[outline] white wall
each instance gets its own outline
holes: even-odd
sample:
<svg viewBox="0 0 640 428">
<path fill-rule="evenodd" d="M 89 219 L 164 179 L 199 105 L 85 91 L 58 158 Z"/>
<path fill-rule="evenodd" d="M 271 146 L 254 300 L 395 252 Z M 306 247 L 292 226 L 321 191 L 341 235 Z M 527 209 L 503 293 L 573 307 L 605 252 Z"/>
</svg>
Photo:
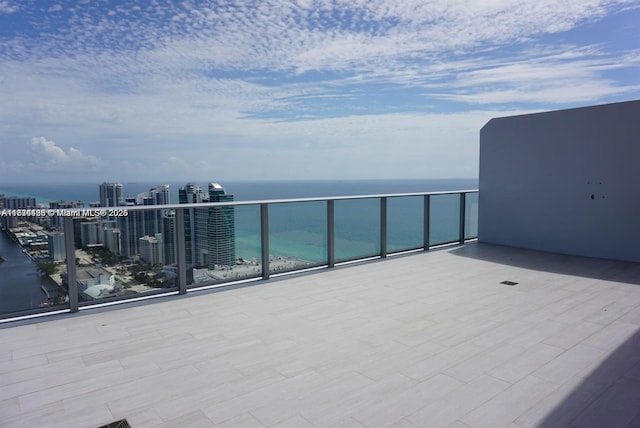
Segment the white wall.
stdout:
<svg viewBox="0 0 640 428">
<path fill-rule="evenodd" d="M 599 106 L 493 119 L 484 126 L 480 133 L 479 204 L 479 241 L 554 252 L 640 262 L 640 100 Z"/>
</svg>

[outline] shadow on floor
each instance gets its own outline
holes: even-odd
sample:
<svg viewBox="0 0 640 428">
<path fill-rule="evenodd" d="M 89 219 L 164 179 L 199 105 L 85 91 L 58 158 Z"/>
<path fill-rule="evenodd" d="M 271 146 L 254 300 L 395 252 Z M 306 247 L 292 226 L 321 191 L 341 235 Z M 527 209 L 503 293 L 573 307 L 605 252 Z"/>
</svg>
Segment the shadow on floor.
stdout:
<svg viewBox="0 0 640 428">
<path fill-rule="evenodd" d="M 475 242 L 450 250 L 451 254 L 520 268 L 601 280 L 605 280 L 631 284 L 640 285 L 640 263 L 593 258 L 553 253 Z"/>
<path fill-rule="evenodd" d="M 617 348 L 612 350 L 606 359 L 582 379 L 579 384 L 558 401 L 557 405 L 535 426 L 548 428 L 553 427 L 640 427 L 640 330 L 636 332 Z M 533 270 L 600 280 L 640 285 L 640 263 L 600 259 L 543 252 L 477 242 L 453 249 L 452 254 L 509 266 Z"/>
<path fill-rule="evenodd" d="M 589 374 L 536 426 L 545 428 L 562 427 L 640 427 L 640 332 L 637 332 L 610 354 L 607 359 Z"/>
</svg>

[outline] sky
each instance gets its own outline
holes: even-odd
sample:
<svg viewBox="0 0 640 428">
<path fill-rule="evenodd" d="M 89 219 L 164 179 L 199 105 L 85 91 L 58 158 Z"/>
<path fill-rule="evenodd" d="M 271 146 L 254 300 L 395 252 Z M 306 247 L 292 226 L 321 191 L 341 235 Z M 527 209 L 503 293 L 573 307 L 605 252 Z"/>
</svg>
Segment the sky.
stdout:
<svg viewBox="0 0 640 428">
<path fill-rule="evenodd" d="M 640 1 L 614 0 L 238 0 L 228 1 L 0 0 L 0 184 L 17 182 L 186 181 L 412 178 L 477 178 L 480 128 L 493 117 L 640 99 Z"/>
</svg>

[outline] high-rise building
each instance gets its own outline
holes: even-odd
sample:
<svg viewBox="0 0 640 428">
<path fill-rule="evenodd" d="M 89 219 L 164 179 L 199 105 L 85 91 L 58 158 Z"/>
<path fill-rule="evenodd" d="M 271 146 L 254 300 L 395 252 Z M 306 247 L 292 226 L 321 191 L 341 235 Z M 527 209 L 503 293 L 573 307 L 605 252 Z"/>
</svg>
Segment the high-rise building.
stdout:
<svg viewBox="0 0 640 428">
<path fill-rule="evenodd" d="M 169 185 L 160 185 L 152 188 L 145 192 L 138 194 L 136 201 L 136 205 L 162 205 L 169 204 Z M 142 221 L 142 227 L 143 235 L 153 236 L 157 233 L 161 233 L 163 228 L 163 217 L 167 214 L 165 210 L 150 210 L 146 211 L 141 211 Z"/>
<path fill-rule="evenodd" d="M 160 241 L 164 247 L 160 253 L 164 256 L 159 261 L 154 259 L 154 264 L 175 264 L 175 238 L 174 213 L 170 210 L 145 210 L 143 211 L 131 211 L 127 217 L 118 217 L 118 226 L 120 230 L 120 237 L 122 256 L 129 258 L 141 255 L 141 237 L 161 237 Z M 151 188 L 147 191 L 139 194 L 134 198 L 126 197 L 125 202 L 126 206 L 143 205 L 164 205 L 170 203 L 169 185 L 162 185 Z M 148 248 L 147 240 L 143 244 Z M 172 236 L 162 236 L 167 233 Z M 171 249 L 167 248 L 172 245 Z"/>
<path fill-rule="evenodd" d="M 235 210 L 233 206 L 223 206 L 221 207 L 212 207 L 208 208 L 207 226 L 208 250 L 207 264 L 209 269 L 214 269 L 217 265 L 230 266 L 235 265 Z M 224 188 L 218 183 L 210 183 L 208 187 L 209 195 L 209 202 L 229 202 L 233 201 L 233 195 L 227 194 Z"/>
<path fill-rule="evenodd" d="M 106 182 L 101 184 L 99 188 L 100 192 L 100 205 L 103 207 L 119 206 L 123 205 L 124 201 L 123 196 L 123 185 L 120 183 Z"/>
<path fill-rule="evenodd" d="M 13 196 L 9 197 L 4 197 L 4 203 L 3 201 L 4 208 L 11 210 L 24 209 L 29 209 L 36 208 L 36 199 L 32 197 L 22 197 Z"/>
<path fill-rule="evenodd" d="M 184 210 L 185 246 L 185 250 L 186 264 L 189 266 L 202 265 L 200 258 L 203 252 L 207 252 L 206 223 L 206 209 L 189 208 Z M 179 189 L 179 204 L 191 204 L 200 203 L 208 201 L 208 195 L 203 191 L 202 187 L 192 183 L 187 183 L 185 187 Z"/>
<path fill-rule="evenodd" d="M 137 229 L 137 225 L 139 222 L 140 212 L 136 211 L 130 211 L 127 216 L 121 216 L 116 218 L 117 226 L 120 231 L 120 250 L 122 256 L 128 259 L 138 255 L 138 238 L 144 234 L 138 236 Z M 134 206 L 136 203 L 135 198 L 126 197 L 125 202 L 125 206 Z"/>
<path fill-rule="evenodd" d="M 163 253 L 164 259 L 163 263 L 165 266 L 177 264 L 176 248 L 175 211 L 169 211 L 162 217 L 163 225 L 162 233 L 163 239 L 163 246 L 164 244 Z"/>
<path fill-rule="evenodd" d="M 7 197 L 4 195 L 0 195 L 0 207 L 11 210 L 24 209 L 36 208 L 36 199 L 32 197 L 19 197 L 15 196 Z M 18 222 L 18 218 L 14 216 L 4 216 L 0 218 L 0 224 L 2 227 L 9 228 L 16 227 Z"/>
<path fill-rule="evenodd" d="M 235 212 L 234 207 L 229 207 L 191 208 L 185 209 L 184 218 L 186 257 L 187 265 L 206 267 L 213 270 L 216 266 L 231 266 L 235 264 Z M 233 195 L 227 193 L 221 185 L 216 183 L 210 183 L 206 193 L 198 186 L 193 183 L 189 183 L 179 190 L 179 203 L 233 202 Z"/>
<path fill-rule="evenodd" d="M 102 228 L 99 220 L 94 219 L 90 221 L 85 221 L 81 223 L 81 239 L 82 247 L 93 245 L 102 244 Z"/>
<path fill-rule="evenodd" d="M 164 256 L 163 255 L 163 240 L 162 235 L 163 234 L 159 233 L 154 236 L 144 236 L 139 238 L 140 258 L 149 264 L 155 265 L 163 263 Z"/>
<path fill-rule="evenodd" d="M 106 227 L 103 232 L 103 246 L 115 255 L 120 256 L 122 253 L 121 248 L 120 231 L 118 228 L 110 227 Z"/>
<path fill-rule="evenodd" d="M 60 232 L 53 232 L 48 234 L 48 251 L 50 259 L 54 261 L 62 261 L 66 259 L 65 244 L 64 233 Z"/>
<path fill-rule="evenodd" d="M 82 247 L 93 245 L 102 244 L 104 243 L 104 230 L 107 229 L 116 227 L 116 220 L 97 219 L 93 218 L 93 219 L 81 222 L 80 225 L 80 229 L 81 243 Z"/>
</svg>

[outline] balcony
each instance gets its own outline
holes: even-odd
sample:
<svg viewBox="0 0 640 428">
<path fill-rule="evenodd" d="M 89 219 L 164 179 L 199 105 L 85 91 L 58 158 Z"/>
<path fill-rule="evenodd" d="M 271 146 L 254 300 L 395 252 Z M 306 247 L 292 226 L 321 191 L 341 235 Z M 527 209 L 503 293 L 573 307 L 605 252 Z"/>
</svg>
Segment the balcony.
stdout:
<svg viewBox="0 0 640 428">
<path fill-rule="evenodd" d="M 0 362 L 0 424 L 4 426 L 91 427 L 126 418 L 131 426 L 296 426 L 462 426 L 481 427 L 586 426 L 637 426 L 640 422 L 640 266 L 635 263 L 577 257 L 478 243 L 450 247 L 299 275 L 274 278 L 259 285 L 211 289 L 144 302 L 130 302 L 112 309 L 84 311 L 6 325 L 0 332 L 3 345 Z"/>
</svg>

